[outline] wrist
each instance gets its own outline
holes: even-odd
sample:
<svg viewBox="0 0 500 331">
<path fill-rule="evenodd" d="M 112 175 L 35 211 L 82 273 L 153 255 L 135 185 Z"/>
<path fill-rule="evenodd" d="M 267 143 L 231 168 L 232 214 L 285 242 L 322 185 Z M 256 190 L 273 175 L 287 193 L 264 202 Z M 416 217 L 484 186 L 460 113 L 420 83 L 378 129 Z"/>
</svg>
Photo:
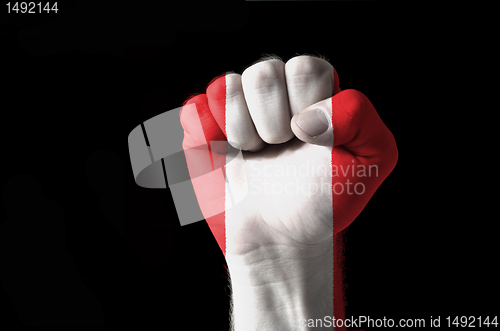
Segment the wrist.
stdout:
<svg viewBox="0 0 500 331">
<path fill-rule="evenodd" d="M 300 330 L 305 329 L 298 321 L 314 318 L 322 319 L 326 316 L 333 316 L 333 244 L 311 248 L 307 250 L 302 248 L 264 247 L 249 254 L 242 255 L 226 255 L 227 262 L 231 280 L 233 311 L 233 323 L 235 331 L 250 330 Z"/>
</svg>

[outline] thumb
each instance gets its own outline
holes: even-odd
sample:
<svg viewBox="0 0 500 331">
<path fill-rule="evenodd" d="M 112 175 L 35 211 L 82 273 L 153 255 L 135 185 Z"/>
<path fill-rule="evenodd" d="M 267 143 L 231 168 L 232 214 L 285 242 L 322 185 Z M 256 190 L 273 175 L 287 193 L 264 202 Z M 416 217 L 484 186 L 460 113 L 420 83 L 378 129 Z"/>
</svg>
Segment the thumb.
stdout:
<svg viewBox="0 0 500 331">
<path fill-rule="evenodd" d="M 360 92 L 352 89 L 342 91 L 330 98 L 323 100 L 304 109 L 292 118 L 291 125 L 292 130 L 299 139 L 307 143 L 331 147 L 342 146 L 356 156 L 368 157 L 381 156 L 387 154 L 393 155 L 397 158 L 397 149 L 393 135 L 382 121 L 377 112 L 367 97 Z"/>
<path fill-rule="evenodd" d="M 293 116 L 291 120 L 291 129 L 297 138 L 304 142 L 317 145 L 332 147 L 334 142 L 333 136 L 332 109 L 332 101 L 335 96 L 316 103 L 302 110 Z"/>
</svg>

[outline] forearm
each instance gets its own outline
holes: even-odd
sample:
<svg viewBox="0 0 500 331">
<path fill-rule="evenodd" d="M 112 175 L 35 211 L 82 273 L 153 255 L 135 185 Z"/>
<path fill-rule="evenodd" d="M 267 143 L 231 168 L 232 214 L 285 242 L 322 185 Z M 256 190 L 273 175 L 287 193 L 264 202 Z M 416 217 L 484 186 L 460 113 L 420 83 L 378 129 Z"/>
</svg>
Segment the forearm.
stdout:
<svg viewBox="0 0 500 331">
<path fill-rule="evenodd" d="M 333 243 L 323 247 L 314 249 L 314 253 L 306 252 L 302 249 L 292 250 L 288 248 L 280 252 L 281 248 L 276 249 L 262 248 L 262 252 L 254 252 L 252 256 L 226 256 L 231 279 L 232 295 L 232 325 L 234 331 L 255 330 L 308 330 L 306 321 L 312 319 L 319 319 L 323 320 L 326 316 L 333 317 Z M 330 330 L 334 329 L 326 324 L 321 327 L 314 328 L 314 330 Z"/>
</svg>

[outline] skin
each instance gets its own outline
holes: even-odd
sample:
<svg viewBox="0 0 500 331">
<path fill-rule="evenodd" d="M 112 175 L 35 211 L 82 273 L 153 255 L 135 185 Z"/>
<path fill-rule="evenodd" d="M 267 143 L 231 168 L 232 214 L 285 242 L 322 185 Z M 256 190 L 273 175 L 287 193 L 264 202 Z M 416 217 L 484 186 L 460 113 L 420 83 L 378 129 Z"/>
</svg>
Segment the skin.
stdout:
<svg viewBox="0 0 500 331">
<path fill-rule="evenodd" d="M 260 251 L 262 247 L 279 243 L 293 248 L 302 243 L 311 244 L 318 244 L 323 241 L 331 241 L 332 228 L 331 191 L 323 190 L 320 195 L 311 196 L 297 185 L 294 170 L 303 169 L 311 164 L 317 164 L 317 168 L 307 172 L 307 176 L 300 178 L 300 183 L 321 185 L 321 181 L 331 182 L 331 174 L 321 172 L 321 165 L 329 165 L 331 157 L 331 148 L 305 143 L 296 138 L 293 131 L 301 128 L 291 126 L 291 118 L 306 106 L 330 97 L 333 89 L 333 67 L 327 62 L 321 59 L 307 56 L 300 56 L 289 60 L 286 64 L 276 59 L 260 62 L 249 67 L 241 75 L 231 74 L 226 77 L 227 93 L 226 126 L 228 141 L 233 141 L 249 151 L 244 153 L 245 164 L 228 163 L 227 172 L 229 180 L 241 177 L 246 173 L 249 193 L 241 208 L 228 210 L 225 217 L 232 222 L 226 222 L 226 254 L 249 255 L 253 250 Z M 285 172 L 280 176 L 275 176 L 279 165 L 289 165 L 291 170 Z"/>
<path fill-rule="evenodd" d="M 200 128 L 191 125 L 193 116 L 197 116 L 196 110 L 183 112 L 181 118 L 185 131 L 184 149 L 201 144 L 195 137 L 221 137 L 224 131 L 229 143 L 243 151 L 242 158 L 234 159 L 225 166 L 227 182 L 225 191 L 244 198 L 233 208 L 226 208 L 230 197 L 214 194 L 215 172 L 211 182 L 199 177 L 192 182 L 204 215 L 214 205 L 226 206 L 224 217 L 216 222 L 206 218 L 219 243 L 225 242 L 225 255 L 230 273 L 233 295 L 232 326 L 234 330 L 307 330 L 307 325 L 297 323 L 298 319 L 321 318 L 334 315 L 333 278 L 334 235 L 347 227 L 362 210 L 380 184 L 394 168 L 397 160 L 397 148 L 393 137 L 365 95 L 355 90 L 340 91 L 333 67 L 326 60 L 309 56 L 297 56 L 286 62 L 273 58 L 258 62 L 248 68 L 241 74 L 226 75 L 222 84 L 211 84 L 207 89 L 207 97 L 214 119 L 204 119 L 212 124 L 210 133 L 198 135 Z M 315 109 L 322 116 L 326 116 L 327 124 L 323 133 L 311 136 L 305 130 L 304 120 L 309 121 L 309 129 L 319 129 L 310 123 Z M 348 171 L 335 177 L 332 169 L 352 167 L 366 169 L 371 166 L 377 169 L 376 176 L 360 176 Z M 186 154 L 189 169 L 201 162 L 194 150 Z M 225 92 L 224 115 L 215 111 L 215 100 Z M 361 194 L 352 194 L 353 187 L 364 188 Z M 224 226 L 223 238 L 214 230 Z M 341 193 L 336 193 L 333 187 L 346 189 Z M 325 326 L 314 330 L 333 329 Z"/>
</svg>

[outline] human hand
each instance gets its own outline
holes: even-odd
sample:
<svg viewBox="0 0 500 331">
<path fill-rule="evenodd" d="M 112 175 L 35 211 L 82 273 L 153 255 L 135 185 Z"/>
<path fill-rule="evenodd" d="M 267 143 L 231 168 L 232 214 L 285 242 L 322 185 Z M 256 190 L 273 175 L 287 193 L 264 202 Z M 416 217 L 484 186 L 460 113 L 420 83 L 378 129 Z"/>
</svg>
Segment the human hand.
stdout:
<svg viewBox="0 0 500 331">
<path fill-rule="evenodd" d="M 181 120 L 185 133 L 183 145 L 190 174 L 200 207 L 211 230 L 225 255 L 231 276 L 233 311 L 232 325 L 235 330 L 304 330 L 304 319 L 328 317 L 345 318 L 340 265 L 336 262 L 334 283 L 333 262 L 341 256 L 334 238 L 356 218 L 380 184 L 394 167 L 397 160 L 397 148 L 393 137 L 367 98 L 356 90 L 340 91 L 336 72 L 326 60 L 308 56 L 298 56 L 284 63 L 276 58 L 256 63 L 245 70 L 242 75 L 230 74 L 215 79 L 207 88 L 207 93 L 191 98 L 182 110 Z M 237 157 L 226 143 L 244 151 L 242 157 Z M 332 329 L 330 324 L 323 329 Z"/>
<path fill-rule="evenodd" d="M 224 254 L 247 255 L 253 252 L 260 257 L 263 247 L 300 248 L 318 246 L 331 241 L 333 231 L 337 233 L 344 229 L 358 216 L 377 188 L 394 167 L 397 160 L 397 149 L 393 136 L 384 124 L 368 99 L 360 92 L 353 90 L 340 91 L 335 70 L 326 60 L 308 56 L 297 56 L 284 63 L 276 58 L 251 65 L 241 74 L 227 74 L 213 81 L 208 87 L 206 93 L 190 99 L 181 112 L 181 122 L 185 131 L 184 148 L 189 169 L 200 207 Z M 216 151 L 208 146 L 207 142 L 226 141 L 243 151 L 243 159 L 237 158 L 226 164 L 226 154 L 223 148 Z M 196 173 L 208 173 L 211 169 L 206 160 L 209 153 L 212 163 L 224 167 L 226 176 L 213 172 L 207 176 L 198 177 Z M 227 208 L 228 201 L 226 179 L 234 196 L 244 196 L 241 202 L 231 208 Z"/>
</svg>

